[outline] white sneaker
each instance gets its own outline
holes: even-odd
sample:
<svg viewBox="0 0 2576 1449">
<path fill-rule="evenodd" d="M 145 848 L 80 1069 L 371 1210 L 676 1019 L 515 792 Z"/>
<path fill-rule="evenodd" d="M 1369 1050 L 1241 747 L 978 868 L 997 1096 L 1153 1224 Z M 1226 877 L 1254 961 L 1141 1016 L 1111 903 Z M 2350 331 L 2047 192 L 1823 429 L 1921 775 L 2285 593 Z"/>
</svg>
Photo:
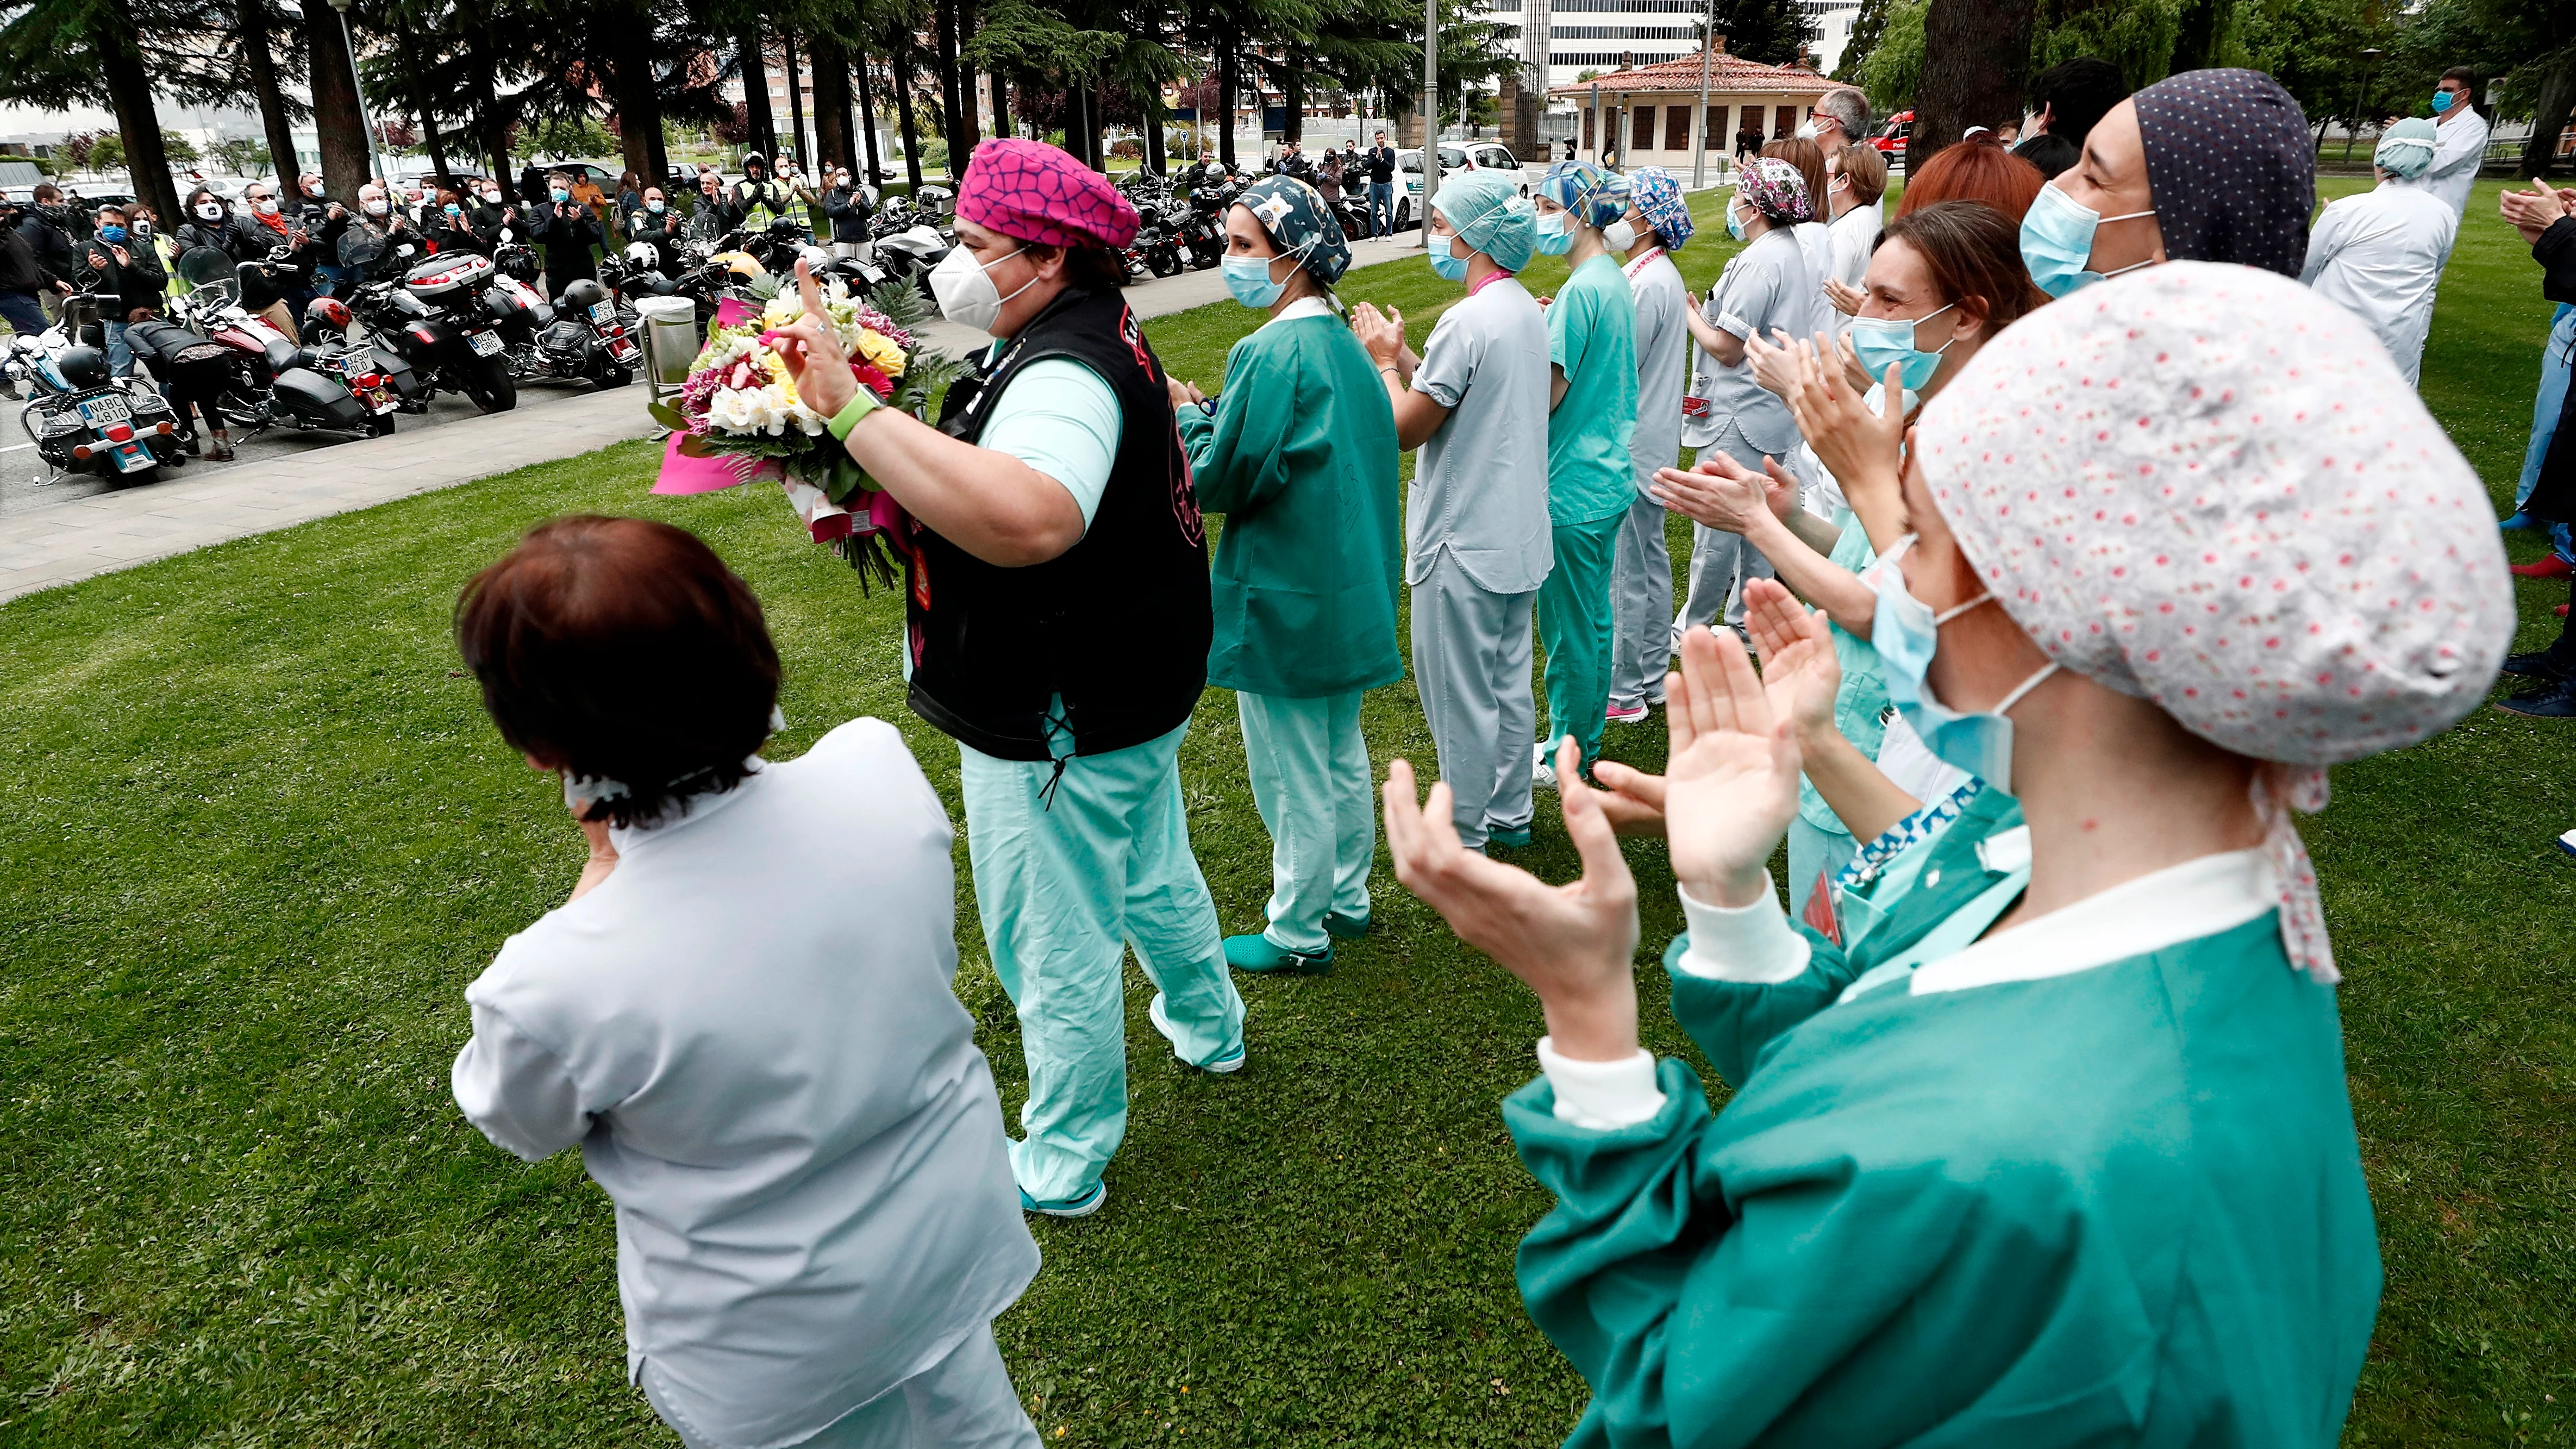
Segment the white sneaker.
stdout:
<svg viewBox="0 0 2576 1449">
<path fill-rule="evenodd" d="M 1551 742 L 1539 742 L 1534 745 L 1533 788 L 1553 791 L 1558 788 L 1558 780 L 1551 761 Z"/>
</svg>

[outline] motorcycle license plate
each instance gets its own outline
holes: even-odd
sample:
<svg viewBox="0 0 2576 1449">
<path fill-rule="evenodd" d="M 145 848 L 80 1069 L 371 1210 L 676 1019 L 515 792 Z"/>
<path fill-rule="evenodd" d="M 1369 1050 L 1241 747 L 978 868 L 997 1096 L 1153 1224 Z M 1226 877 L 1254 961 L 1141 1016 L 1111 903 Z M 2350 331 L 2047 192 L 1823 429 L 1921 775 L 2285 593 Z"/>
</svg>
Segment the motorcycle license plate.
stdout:
<svg viewBox="0 0 2576 1449">
<path fill-rule="evenodd" d="M 498 355 L 503 352 L 505 344 L 497 333 L 485 331 L 470 334 L 468 339 L 470 348 L 475 355 L 488 357 Z"/>
<path fill-rule="evenodd" d="M 591 305 L 590 314 L 594 322 L 605 325 L 613 322 L 615 317 L 615 304 L 609 300 Z"/>
<path fill-rule="evenodd" d="M 371 350 L 359 349 L 342 355 L 339 364 L 344 373 L 355 375 L 377 371 L 376 359 Z"/>
<path fill-rule="evenodd" d="M 78 400 L 77 406 L 82 418 L 94 428 L 103 428 L 131 420 L 130 408 L 124 398 L 112 394 Z"/>
</svg>

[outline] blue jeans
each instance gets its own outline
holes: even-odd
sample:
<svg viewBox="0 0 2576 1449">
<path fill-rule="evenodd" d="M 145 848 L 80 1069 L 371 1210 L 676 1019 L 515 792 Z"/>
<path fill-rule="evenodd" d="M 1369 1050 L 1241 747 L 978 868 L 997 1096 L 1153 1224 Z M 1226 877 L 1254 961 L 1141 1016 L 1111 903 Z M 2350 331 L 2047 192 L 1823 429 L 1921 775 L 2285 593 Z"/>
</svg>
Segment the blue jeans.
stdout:
<svg viewBox="0 0 2576 1449">
<path fill-rule="evenodd" d="M 133 371 L 133 355 L 127 340 L 127 323 L 109 321 L 104 324 L 111 375 L 117 377 L 130 376 Z"/>
<path fill-rule="evenodd" d="M 2518 513 L 2536 487 L 2543 462 L 2556 431 L 2570 385 L 2572 355 L 2576 355 L 2576 305 L 2561 304 L 2544 347 L 2543 368 L 2533 410 L 2533 423 L 2524 466 L 2515 493 L 2515 506 Z M 2576 541 L 2568 524 L 2551 525 L 2550 532 L 2556 552 L 2563 558 L 2576 563 Z"/>
<path fill-rule="evenodd" d="M 1373 237 L 1385 237 L 1392 235 L 1394 210 L 1394 184 L 1390 182 L 1370 182 L 1368 194 Z"/>
<path fill-rule="evenodd" d="M 48 325 L 42 306 L 35 294 L 26 292 L 0 292 L 0 320 L 6 320 L 12 329 L 18 333 L 32 337 L 45 331 Z"/>
</svg>

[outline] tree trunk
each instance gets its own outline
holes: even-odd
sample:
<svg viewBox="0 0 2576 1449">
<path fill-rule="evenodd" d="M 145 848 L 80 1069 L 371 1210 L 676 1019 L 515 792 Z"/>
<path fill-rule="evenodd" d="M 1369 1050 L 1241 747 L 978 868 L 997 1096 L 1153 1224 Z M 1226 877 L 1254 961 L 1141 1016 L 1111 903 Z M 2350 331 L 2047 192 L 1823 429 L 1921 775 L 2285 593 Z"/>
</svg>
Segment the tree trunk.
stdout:
<svg viewBox="0 0 2576 1449">
<path fill-rule="evenodd" d="M 952 0 L 935 0 L 932 16 L 936 53 L 936 68 L 941 100 L 942 134 L 948 146 L 947 170 L 953 182 L 964 163 L 958 149 L 967 134 L 961 112 L 971 104 L 962 86 L 957 53 L 957 14 Z"/>
<path fill-rule="evenodd" d="M 508 144 L 511 117 L 498 96 L 494 69 L 488 58 L 482 23 L 469 23 L 466 32 L 466 62 L 474 106 L 471 126 L 489 169 L 490 179 L 500 188 L 505 198 L 517 200 Z"/>
<path fill-rule="evenodd" d="M 916 194 L 923 184 L 917 129 L 914 118 L 912 80 L 915 70 L 911 32 L 898 26 L 894 33 L 894 42 L 890 62 L 892 100 L 905 153 L 907 177 Z"/>
<path fill-rule="evenodd" d="M 652 62 L 653 26 L 651 9 L 641 4 L 603 12 L 600 18 L 609 32 L 611 98 L 617 117 L 622 164 L 649 185 L 665 185 L 660 103 Z"/>
<path fill-rule="evenodd" d="M 2185 0 L 2179 19 L 2177 35 L 2170 63 L 2170 73 L 2207 68 L 2217 63 L 2221 44 L 2231 18 L 2233 0 Z"/>
<path fill-rule="evenodd" d="M 977 112 L 978 77 L 972 62 L 961 58 L 959 62 L 961 135 L 950 137 L 951 175 L 962 176 L 963 167 L 982 138 L 982 124 Z M 978 16 L 974 0 L 955 0 L 956 32 L 961 46 L 977 32 Z"/>
<path fill-rule="evenodd" d="M 1234 169 L 1237 164 L 1234 121 L 1237 81 L 1237 60 L 1231 36 L 1222 38 L 1217 49 L 1218 131 L 1219 159 L 1228 170 Z"/>
<path fill-rule="evenodd" d="M 1015 129 L 1011 119 L 1008 82 L 1003 74 L 996 72 L 987 77 L 990 89 L 992 133 L 996 138 L 1013 136 Z"/>
<path fill-rule="evenodd" d="M 773 179 L 781 156 L 791 153 L 801 156 L 805 148 L 804 105 L 798 60 L 793 36 L 782 30 L 781 35 L 783 63 L 791 120 L 790 135 L 783 147 L 768 157 Z"/>
<path fill-rule="evenodd" d="M 820 32 L 808 41 L 808 58 L 812 68 L 817 174 L 825 167 L 848 164 L 854 152 L 849 132 L 850 88 L 848 55 L 838 40 Z"/>
<path fill-rule="evenodd" d="M 358 188 L 366 182 L 370 156 L 352 69 L 352 61 L 339 13 L 324 3 L 303 6 L 309 61 L 309 86 L 326 191 L 355 208 Z"/>
<path fill-rule="evenodd" d="M 865 158 L 865 174 L 862 180 L 864 185 L 875 186 L 881 182 L 881 166 L 877 136 L 877 113 L 871 97 L 868 59 L 863 53 L 855 57 L 856 105 L 861 126 Z"/>
<path fill-rule="evenodd" d="M 1283 144 L 1288 141 L 1302 141 L 1302 120 L 1305 92 L 1305 69 L 1301 56 L 1292 49 L 1282 70 L 1283 121 L 1281 137 Z"/>
<path fill-rule="evenodd" d="M 281 195 L 301 195 L 292 188 L 300 169 L 294 142 L 292 122 L 270 50 L 272 31 L 266 0 L 241 0 L 237 10 L 239 31 L 248 77 L 257 103 L 271 157 L 271 168 L 278 179 Z"/>
<path fill-rule="evenodd" d="M 743 83 L 750 147 L 766 155 L 773 155 L 777 148 L 777 135 L 767 82 L 764 45 L 757 25 L 743 27 L 735 36 L 739 70 Z"/>
<path fill-rule="evenodd" d="M 2525 147 L 2517 172 L 2526 179 L 2546 175 L 2555 160 L 2558 141 L 2576 109 L 2576 43 L 2563 50 L 2543 77 L 2535 106 L 2533 132 Z"/>
<path fill-rule="evenodd" d="M 125 0 L 108 0 L 96 17 L 102 32 L 94 35 L 94 47 L 122 137 L 128 169 L 136 196 L 174 227 L 183 215 L 170 171 L 149 78 L 135 47 L 136 30 Z"/>
<path fill-rule="evenodd" d="M 1933 0 L 1925 19 L 1925 66 L 1918 86 L 1914 121 L 1906 152 L 1909 175 L 1945 146 L 1957 141 L 1969 125 L 1995 125 L 2020 113 L 2033 21 L 2034 0 Z"/>
<path fill-rule="evenodd" d="M 418 38 L 407 18 L 399 20 L 396 35 L 399 56 L 410 87 L 425 146 L 431 159 L 434 173 L 440 186 L 454 190 L 455 182 L 446 155 L 444 140 L 429 96 L 428 73 Z"/>
</svg>

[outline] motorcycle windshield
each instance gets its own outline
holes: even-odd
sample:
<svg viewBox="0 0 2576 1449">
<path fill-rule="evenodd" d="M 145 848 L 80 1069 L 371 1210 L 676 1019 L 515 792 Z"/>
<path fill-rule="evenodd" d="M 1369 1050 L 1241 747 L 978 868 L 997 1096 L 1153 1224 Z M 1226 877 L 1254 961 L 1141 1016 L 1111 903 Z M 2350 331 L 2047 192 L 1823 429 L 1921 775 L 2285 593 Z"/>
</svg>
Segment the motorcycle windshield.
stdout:
<svg viewBox="0 0 2576 1449">
<path fill-rule="evenodd" d="M 174 265 L 181 278 L 196 289 L 236 283 L 237 265 L 229 255 L 214 246 L 197 246 L 179 255 Z"/>
</svg>

